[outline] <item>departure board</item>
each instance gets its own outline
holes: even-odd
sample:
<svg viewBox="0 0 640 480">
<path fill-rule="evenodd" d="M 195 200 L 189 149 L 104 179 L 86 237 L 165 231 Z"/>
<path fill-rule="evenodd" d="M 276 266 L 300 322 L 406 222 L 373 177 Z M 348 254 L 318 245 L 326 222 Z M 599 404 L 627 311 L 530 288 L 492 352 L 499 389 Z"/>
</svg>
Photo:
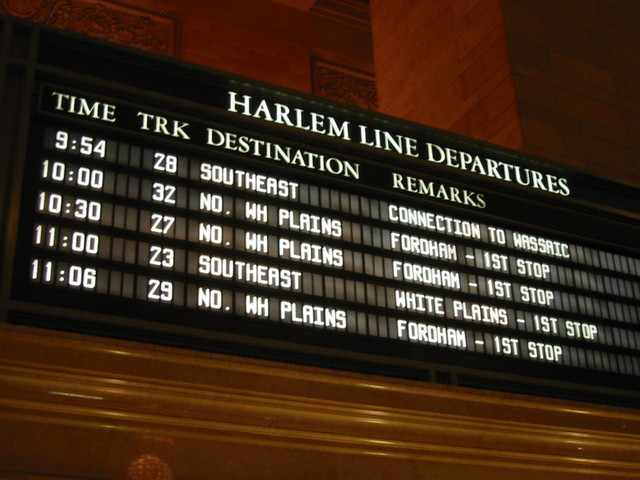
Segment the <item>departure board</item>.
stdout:
<svg viewBox="0 0 640 480">
<path fill-rule="evenodd" d="M 268 345 L 284 359 L 303 356 L 307 347 L 335 365 L 342 358 L 372 359 L 371 364 L 391 363 L 401 372 L 403 360 L 414 370 L 423 362 L 541 378 L 636 389 L 640 379 L 640 268 L 637 191 L 630 204 L 620 191 L 611 193 L 612 200 L 594 195 L 598 188 L 556 165 L 529 160 L 510 151 L 486 153 L 488 146 L 468 140 L 460 144 L 394 120 L 289 93 L 279 96 L 247 83 L 216 84 L 215 100 L 199 105 L 176 94 L 145 92 L 141 98 L 115 84 L 80 82 L 59 72 L 41 76 L 34 84 L 22 186 L 12 296 L 20 304 L 42 305 L 39 323 L 58 328 L 72 309 L 74 322 L 126 333 L 128 328 L 139 338 L 163 332 L 162 342 L 171 343 L 171 334 L 204 349 L 220 335 L 241 340 L 236 351 Z"/>
</svg>

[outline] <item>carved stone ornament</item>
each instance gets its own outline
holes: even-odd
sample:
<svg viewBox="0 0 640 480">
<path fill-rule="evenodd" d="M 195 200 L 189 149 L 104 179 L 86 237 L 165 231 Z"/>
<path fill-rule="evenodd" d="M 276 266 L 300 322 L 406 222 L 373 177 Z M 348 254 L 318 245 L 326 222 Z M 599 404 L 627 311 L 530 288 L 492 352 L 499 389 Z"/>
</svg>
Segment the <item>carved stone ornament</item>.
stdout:
<svg viewBox="0 0 640 480">
<path fill-rule="evenodd" d="M 80 0 L 0 0 L 0 12 L 29 20 L 80 33 L 153 52 L 171 55 L 175 53 L 175 20 L 101 0 L 86 1 Z"/>
<path fill-rule="evenodd" d="M 316 61 L 314 65 L 314 93 L 321 96 L 345 103 L 369 109 L 377 109 L 377 95 L 375 82 L 374 78 L 358 72 L 319 61 Z"/>
</svg>

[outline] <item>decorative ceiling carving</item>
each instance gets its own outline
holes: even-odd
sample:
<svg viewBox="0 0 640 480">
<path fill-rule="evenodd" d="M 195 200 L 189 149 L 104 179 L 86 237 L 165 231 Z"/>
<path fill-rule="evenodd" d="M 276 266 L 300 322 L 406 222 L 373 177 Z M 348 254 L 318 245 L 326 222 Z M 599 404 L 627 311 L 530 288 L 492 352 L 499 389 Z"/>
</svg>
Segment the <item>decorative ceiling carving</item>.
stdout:
<svg viewBox="0 0 640 480">
<path fill-rule="evenodd" d="M 104 0 L 0 0 L 0 13 L 6 14 L 53 26 L 153 52 L 170 55 L 175 54 L 175 41 L 176 20 L 144 11 L 127 7 Z"/>
<path fill-rule="evenodd" d="M 318 59 L 313 59 L 313 84 L 314 94 L 330 99 L 368 109 L 377 109 L 377 95 L 375 79 L 373 76 Z"/>
</svg>

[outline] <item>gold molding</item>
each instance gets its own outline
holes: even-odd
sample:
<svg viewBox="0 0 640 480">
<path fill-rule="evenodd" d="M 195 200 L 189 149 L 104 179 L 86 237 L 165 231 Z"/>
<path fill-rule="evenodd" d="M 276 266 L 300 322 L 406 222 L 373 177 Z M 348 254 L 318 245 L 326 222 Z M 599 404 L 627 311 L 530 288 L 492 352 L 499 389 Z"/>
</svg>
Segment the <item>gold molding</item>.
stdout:
<svg viewBox="0 0 640 480">
<path fill-rule="evenodd" d="M 70 462 L 86 436 L 95 437 L 113 452 L 131 445 L 155 446 L 159 452 L 137 451 L 135 458 L 122 459 L 122 468 L 145 452 L 158 456 L 177 477 L 184 477 L 182 458 L 194 452 L 179 445 L 228 450 L 286 452 L 291 459 L 313 454 L 329 458 L 383 458 L 395 462 L 410 462 L 425 470 L 436 464 L 472 469 L 483 468 L 537 472 L 564 479 L 586 474 L 596 478 L 640 478 L 640 415 L 634 411 L 560 401 L 552 401 L 419 383 L 160 347 L 5 325 L 0 326 L 0 444 L 12 445 L 38 431 L 57 443 L 67 443 L 68 458 L 57 461 Z M 42 442 L 29 442 L 28 456 L 36 467 L 48 454 Z M 0 464 L 6 465 L 10 455 L 13 470 L 21 468 L 20 452 L 5 448 L 0 454 Z M 212 466 L 217 459 L 203 460 L 203 467 Z M 109 478 L 107 472 L 95 471 L 97 477 Z M 50 450 L 60 456 L 58 444 Z"/>
</svg>

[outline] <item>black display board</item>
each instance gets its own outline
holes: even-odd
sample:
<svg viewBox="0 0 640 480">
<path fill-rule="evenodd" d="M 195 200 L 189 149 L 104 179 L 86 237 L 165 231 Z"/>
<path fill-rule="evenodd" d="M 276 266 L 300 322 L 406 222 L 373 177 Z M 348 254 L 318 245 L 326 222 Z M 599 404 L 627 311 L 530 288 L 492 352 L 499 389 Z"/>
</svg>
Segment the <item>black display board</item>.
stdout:
<svg viewBox="0 0 640 480">
<path fill-rule="evenodd" d="M 15 88 L 15 101 L 3 113 L 3 122 L 12 122 L 16 137 L 5 141 L 14 182 L 7 182 L 9 208 L 6 246 L 13 251 L 10 303 L 12 321 L 188 347 L 415 378 L 444 379 L 459 384 L 633 404 L 640 381 L 640 302 L 639 199 L 638 190 L 527 155 L 373 113 L 213 71 L 55 32 L 20 26 L 20 62 L 6 59 L 5 71 L 18 68 L 21 82 L 5 81 L 5 91 Z"/>
</svg>

